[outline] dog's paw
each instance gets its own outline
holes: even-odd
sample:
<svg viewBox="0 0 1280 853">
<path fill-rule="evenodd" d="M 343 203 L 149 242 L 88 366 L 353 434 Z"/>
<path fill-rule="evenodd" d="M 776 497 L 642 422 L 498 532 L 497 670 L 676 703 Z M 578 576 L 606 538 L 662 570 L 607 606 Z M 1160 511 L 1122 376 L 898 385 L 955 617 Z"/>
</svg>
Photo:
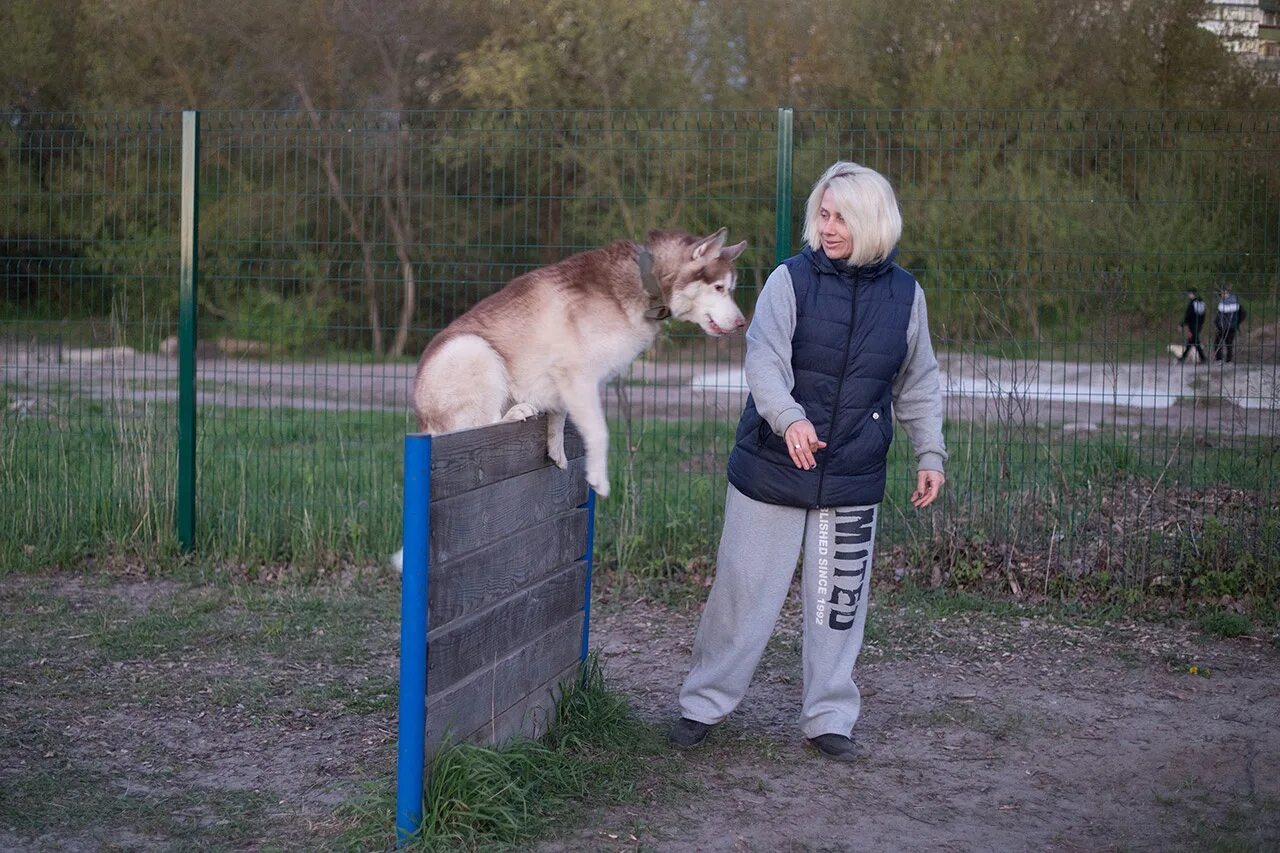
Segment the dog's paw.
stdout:
<svg viewBox="0 0 1280 853">
<path fill-rule="evenodd" d="M 610 490 L 610 486 L 607 476 L 603 475 L 595 476 L 588 475 L 587 479 L 588 483 L 595 492 L 599 498 L 604 499 L 608 497 Z"/>
<path fill-rule="evenodd" d="M 558 468 L 566 470 L 568 461 L 562 443 L 554 445 L 548 443 L 548 455 Z"/>
<path fill-rule="evenodd" d="M 564 449 L 564 434 L 566 415 L 562 412 L 551 411 L 548 418 L 547 447 L 548 457 L 562 470 L 567 468 L 567 456 Z"/>
<path fill-rule="evenodd" d="M 504 422 L 523 421 L 537 416 L 538 412 L 534 407 L 527 403 L 521 403 L 512 407 L 503 415 L 502 420 Z"/>
</svg>

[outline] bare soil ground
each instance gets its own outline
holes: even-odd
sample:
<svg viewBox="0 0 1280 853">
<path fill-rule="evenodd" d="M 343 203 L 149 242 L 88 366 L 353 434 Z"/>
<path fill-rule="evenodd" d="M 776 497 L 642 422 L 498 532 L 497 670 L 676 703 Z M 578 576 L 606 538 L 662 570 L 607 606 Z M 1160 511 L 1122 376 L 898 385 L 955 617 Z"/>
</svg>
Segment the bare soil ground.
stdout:
<svg viewBox="0 0 1280 853">
<path fill-rule="evenodd" d="M 697 752 L 662 760 L 633 802 L 589 816 L 586 826 L 559 827 L 542 850 L 1272 850 L 1280 843 L 1280 654 L 1271 637 L 1212 640 L 1185 626 L 1126 622 L 1091 625 L 999 605 L 880 590 L 873 596 L 867 644 L 858 674 L 865 710 L 856 733 L 865 753 L 856 765 L 838 765 L 803 750 L 795 725 L 800 696 L 798 615 L 790 602 L 744 705 Z M 335 846 L 352 817 L 340 807 L 370 783 L 387 788 L 393 769 L 398 593 L 393 577 L 327 580 L 300 588 L 63 574 L 0 576 L 0 850 L 322 849 Z M 647 721 L 664 726 L 672 719 L 696 624 L 697 610 L 615 598 L 598 603 L 592 632 L 609 680 Z"/>
<path fill-rule="evenodd" d="M 8 576 L 0 579 L 0 838 L 0 851 L 226 849 L 310 849 L 343 828 L 335 808 L 360 793 L 363 781 L 390 779 L 394 746 L 398 596 L 394 581 L 298 590 L 196 585 L 80 575 Z"/>
<path fill-rule="evenodd" d="M 742 707 L 686 758 L 688 777 L 701 783 L 689 794 L 640 806 L 619 807 L 571 837 L 545 845 L 544 849 L 777 850 L 1275 850 L 1280 844 L 1280 652 L 1265 639 L 1210 640 L 1184 627 L 1131 623 L 1084 626 L 1042 617 L 979 611 L 952 612 L 892 596 L 873 601 L 868 639 L 857 674 L 865 706 L 855 734 L 864 754 L 854 766 L 833 763 L 804 749 L 796 724 L 800 697 L 799 615 L 791 601 Z M 615 687 L 632 697 L 637 713 L 661 725 L 675 716 L 675 692 L 687 669 L 697 615 L 637 603 L 604 615 L 595 624 L 596 641 Z"/>
</svg>

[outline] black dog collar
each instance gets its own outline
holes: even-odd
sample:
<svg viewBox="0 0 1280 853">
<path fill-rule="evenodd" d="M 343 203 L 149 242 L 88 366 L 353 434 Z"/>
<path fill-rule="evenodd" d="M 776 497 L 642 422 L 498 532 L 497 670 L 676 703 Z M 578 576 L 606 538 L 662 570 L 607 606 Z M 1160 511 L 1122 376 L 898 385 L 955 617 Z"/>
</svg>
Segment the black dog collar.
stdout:
<svg viewBox="0 0 1280 853">
<path fill-rule="evenodd" d="M 649 298 L 649 307 L 644 314 L 646 319 L 661 321 L 671 317 L 671 311 L 665 303 L 660 285 L 653 272 L 653 260 L 650 252 L 645 246 L 639 246 L 637 259 L 643 284 Z"/>
</svg>

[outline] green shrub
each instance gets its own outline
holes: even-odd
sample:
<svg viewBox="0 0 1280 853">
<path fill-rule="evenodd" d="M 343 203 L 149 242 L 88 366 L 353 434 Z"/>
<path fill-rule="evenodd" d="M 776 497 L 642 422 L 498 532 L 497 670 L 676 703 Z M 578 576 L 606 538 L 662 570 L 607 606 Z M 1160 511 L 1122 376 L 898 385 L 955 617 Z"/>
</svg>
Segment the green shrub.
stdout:
<svg viewBox="0 0 1280 853">
<path fill-rule="evenodd" d="M 1200 630 L 1207 634 L 1220 637 L 1229 638 L 1251 635 L 1253 627 L 1250 619 L 1245 615 L 1229 611 L 1212 611 L 1202 616 L 1199 621 Z"/>
</svg>

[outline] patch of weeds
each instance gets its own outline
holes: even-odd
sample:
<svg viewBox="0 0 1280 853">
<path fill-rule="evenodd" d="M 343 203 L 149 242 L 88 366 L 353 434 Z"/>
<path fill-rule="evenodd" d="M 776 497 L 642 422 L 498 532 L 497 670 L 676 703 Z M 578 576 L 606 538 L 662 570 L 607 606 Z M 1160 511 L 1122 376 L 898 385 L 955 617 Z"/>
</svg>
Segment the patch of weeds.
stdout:
<svg viewBox="0 0 1280 853">
<path fill-rule="evenodd" d="M 579 794 L 584 784 L 581 768 L 575 766 L 567 755 L 532 741 L 517 741 L 500 750 L 462 744 L 445 749 L 433 760 L 425 802 L 422 831 L 424 846 L 431 849 L 484 846 L 515 842 L 536 833 L 541 812 L 553 810 L 568 798 Z"/>
<path fill-rule="evenodd" d="M 1143 590 L 1133 586 L 1113 586 L 1104 591 L 1100 596 L 1103 603 L 1098 610 L 1111 611 L 1105 618 L 1116 618 L 1122 614 L 1131 613 L 1141 609 L 1145 603 Z"/>
<path fill-rule="evenodd" d="M 283 691 L 280 685 L 262 676 L 245 674 L 232 679 L 218 678 L 207 679 L 202 691 L 207 693 L 207 701 L 212 707 L 237 711 L 259 719 L 272 713 L 283 715 L 291 714 L 295 710 L 291 703 L 282 705 L 279 700 Z"/>
<path fill-rule="evenodd" d="M 716 749 L 712 754 L 716 761 L 737 761 L 743 753 L 759 758 L 761 763 L 773 766 L 787 759 L 782 743 L 775 737 L 762 734 L 757 730 L 744 728 L 731 720 L 718 725 L 710 736 L 720 743 L 732 742 L 735 748 L 731 750 Z"/>
<path fill-rule="evenodd" d="M 1140 470 L 1138 457 L 1132 446 L 1126 441 L 1100 440 L 1091 448 L 1095 454 L 1088 468 L 1095 478 L 1106 479 L 1111 478 L 1121 472 L 1135 472 Z"/>
<path fill-rule="evenodd" d="M 958 558 L 952 564 L 946 576 L 948 585 L 958 589 L 964 589 L 976 587 L 982 583 L 986 568 L 985 562 L 979 559 L 963 558 Z"/>
<path fill-rule="evenodd" d="M 1025 609 L 1013 602 L 962 591 L 953 591 L 925 588 L 906 582 L 900 588 L 889 593 L 885 604 L 902 608 L 926 620 L 931 620 L 966 613 L 984 613 L 1005 616 L 1009 616 L 1026 613 Z"/>
<path fill-rule="evenodd" d="M 1099 599 L 1097 603 L 1075 602 L 1059 605 L 1056 609 L 1061 617 L 1077 625 L 1089 626 L 1100 629 L 1109 635 L 1114 635 L 1113 623 L 1130 619 L 1139 619 L 1149 615 L 1137 607 L 1131 609 L 1125 604 L 1129 599 L 1128 595 L 1117 596 L 1112 589 L 1106 596 Z"/>
<path fill-rule="evenodd" d="M 878 618 L 880 612 L 872 604 L 872 610 L 868 612 L 868 617 L 865 623 L 864 634 L 864 646 L 878 646 L 884 643 L 887 637 L 885 629 Z"/>
<path fill-rule="evenodd" d="M 1130 669 L 1137 667 L 1142 666 L 1144 662 L 1138 651 L 1127 646 L 1123 646 L 1116 649 L 1113 654 L 1116 659 Z"/>
<path fill-rule="evenodd" d="M 1232 638 L 1251 635 L 1253 628 L 1251 620 L 1245 615 L 1231 611 L 1213 611 L 1203 615 L 1199 620 L 1199 626 L 1201 631 L 1208 635 L 1226 638 Z"/>
<path fill-rule="evenodd" d="M 396 710 L 398 698 L 398 681 L 388 676 L 376 676 L 359 683 L 336 681 L 316 685 L 306 690 L 300 698 L 302 706 L 309 710 L 324 711 L 337 703 L 350 712 L 363 716 L 373 714 L 390 714 Z"/>
<path fill-rule="evenodd" d="M 213 847 L 242 843 L 262 836 L 264 824 L 271 820 L 267 810 L 275 802 L 267 795 L 247 791 L 199 789 L 160 794 L 131 792 L 107 775 L 86 766 L 74 765 L 56 770 L 38 769 L 6 781 L 0 789 L 0 814 L 7 829 L 26 835 L 86 833 L 112 847 L 121 835 L 136 834 L 149 838 L 191 842 Z"/>
<path fill-rule="evenodd" d="M 1276 823 L 1276 815 L 1280 809 L 1280 803 L 1271 798 L 1249 794 L 1231 798 L 1220 813 L 1214 806 L 1213 800 L 1203 790 L 1188 797 L 1156 796 L 1156 802 L 1174 812 L 1189 824 L 1188 848 L 1213 853 L 1252 853 L 1256 851 L 1275 850 L 1280 838 L 1280 830 Z"/>
<path fill-rule="evenodd" d="M 226 602 L 221 594 L 214 592 L 173 598 L 153 605 L 143 614 L 130 614 L 114 608 L 104 610 L 89 638 L 107 661 L 150 660 L 162 655 L 170 655 L 198 647 L 205 650 L 238 637 L 239 632 L 227 624 Z"/>
<path fill-rule="evenodd" d="M 1280 628 L 1280 603 L 1269 601 L 1259 603 L 1249 610 L 1249 614 L 1255 625 L 1255 630 L 1264 633 Z"/>
<path fill-rule="evenodd" d="M 592 657 L 578 678 L 564 686 L 550 731 L 541 741 L 515 740 L 498 749 L 457 742 L 438 751 L 429 768 L 422 829 L 410 847 L 419 850 L 472 850 L 509 848 L 537 838 L 553 827 L 615 803 L 632 801 L 647 794 L 636 785 L 641 778 L 662 778 L 667 762 L 659 735 L 632 715 L 625 699 L 607 688 L 597 661 Z M 373 849 L 387 847 L 394 822 L 394 794 L 385 787 L 341 808 L 339 815 L 349 827 L 335 842 L 342 848 Z"/>
<path fill-rule="evenodd" d="M 77 767 L 74 772 L 53 771 L 47 768 L 36 768 L 7 779 L 0 789 L 0 819 L 8 830 L 24 834 L 42 833 L 59 826 L 75 830 L 99 821 L 95 818 L 88 818 L 88 813 L 101 810 L 101 803 L 91 803 L 111 782 L 106 776 L 89 768 Z"/>
<path fill-rule="evenodd" d="M 1211 669 L 1174 652 L 1167 652 L 1162 655 L 1161 659 L 1167 671 L 1173 673 L 1182 673 L 1207 678 L 1211 676 Z"/>
<path fill-rule="evenodd" d="M 790 673 L 796 670 L 800 664 L 802 652 L 802 641 L 800 637 L 775 632 L 770 637 L 767 643 L 762 662 L 766 668 L 780 670 L 784 673 Z"/>
<path fill-rule="evenodd" d="M 29 658 L 45 656 L 52 650 L 44 641 L 46 635 L 57 634 L 64 638 L 81 632 L 70 628 L 77 622 L 66 599 L 51 595 L 44 590 L 18 591 L 9 588 L 0 593 L 0 616 L 7 628 L 0 635 L 0 665 L 15 666 Z"/>
<path fill-rule="evenodd" d="M 372 584 L 363 584 L 349 593 L 338 594 L 313 587 L 285 591 L 244 589 L 237 591 L 237 600 L 255 620 L 255 629 L 248 639 L 267 653 L 298 663 L 329 661 L 337 663 L 362 663 L 368 660 L 370 643 L 377 643 L 378 634 L 370 631 L 371 626 L 393 625 L 399 610 L 393 599 L 399 588 Z"/>
<path fill-rule="evenodd" d="M 994 740 L 1000 741 L 1011 737 L 1023 729 L 1025 721 L 1019 714 L 991 712 L 970 702 L 952 701 L 948 700 L 934 707 L 917 718 L 925 726 L 943 726 L 952 725 L 986 734 Z"/>
<path fill-rule="evenodd" d="M 333 689 L 325 708 L 358 723 L 350 712 L 390 715 L 395 703 L 394 668 L 381 665 L 393 657 L 382 641 L 394 635 L 396 590 L 318 585 L 300 590 L 219 582 L 193 588 L 181 582 L 121 582 L 115 577 L 58 572 L 47 576 L 6 576 L 0 587 L 0 670 L 13 675 L 0 690 L 0 801 L 0 825 L 26 843 L 52 831 L 75 848 L 261 849 L 265 840 L 283 839 L 285 821 L 298 821 L 297 806 L 282 804 L 273 780 L 266 779 L 261 793 L 236 790 L 233 773 L 244 759 L 228 756 L 227 778 L 232 788 L 178 774 L 207 747 L 144 736 L 171 719 L 194 726 L 210 712 L 209 749 L 233 744 L 233 729 L 264 726 L 295 731 L 312 724 L 303 696 L 320 684 L 348 681 Z M 309 835 L 337 830 L 322 822 L 305 831 Z M 87 742 L 78 735 L 88 724 L 99 728 Z M 245 743 L 271 742 L 251 734 Z M 301 775 L 323 771 L 299 766 Z"/>
<path fill-rule="evenodd" d="M 1227 597 L 1253 596 L 1264 602 L 1274 601 L 1276 590 L 1274 573 L 1268 569 L 1268 560 L 1261 555 L 1271 552 L 1271 547 L 1280 536 L 1276 519 L 1259 516 L 1242 520 L 1245 530 L 1238 524 L 1229 524 L 1214 516 L 1206 516 L 1198 537 L 1191 537 L 1183 544 L 1180 562 L 1183 566 L 1182 580 L 1189 592 L 1203 599 L 1212 600 Z M 1255 551 L 1243 545 L 1250 542 L 1255 543 Z"/>
</svg>

